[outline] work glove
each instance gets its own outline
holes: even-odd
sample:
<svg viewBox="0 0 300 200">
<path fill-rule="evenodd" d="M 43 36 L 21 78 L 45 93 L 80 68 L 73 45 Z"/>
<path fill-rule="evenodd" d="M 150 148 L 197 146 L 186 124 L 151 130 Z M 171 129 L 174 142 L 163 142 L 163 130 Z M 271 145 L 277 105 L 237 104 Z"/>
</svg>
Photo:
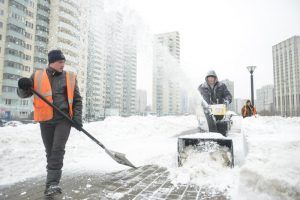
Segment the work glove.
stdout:
<svg viewBox="0 0 300 200">
<path fill-rule="evenodd" d="M 73 118 L 73 122 L 72 126 L 78 130 L 79 131 L 81 131 L 83 126 L 82 123 L 82 121 L 76 118 Z"/>
<path fill-rule="evenodd" d="M 23 90 L 29 90 L 32 86 L 33 88 L 33 84 L 31 79 L 27 78 L 23 78 L 25 77 L 21 78 L 20 78 L 18 82 L 18 87 Z"/>
<path fill-rule="evenodd" d="M 227 109 L 229 105 L 229 101 L 226 99 L 225 98 L 224 103 L 226 106 Z"/>
</svg>

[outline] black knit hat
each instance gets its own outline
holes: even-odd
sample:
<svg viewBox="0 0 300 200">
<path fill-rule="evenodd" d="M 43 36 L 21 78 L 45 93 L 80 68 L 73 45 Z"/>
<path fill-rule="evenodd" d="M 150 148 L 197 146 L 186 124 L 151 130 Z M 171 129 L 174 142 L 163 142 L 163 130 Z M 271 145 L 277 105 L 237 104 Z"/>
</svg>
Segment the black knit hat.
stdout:
<svg viewBox="0 0 300 200">
<path fill-rule="evenodd" d="M 60 60 L 66 60 L 64 55 L 63 54 L 61 50 L 53 50 L 49 52 L 48 55 L 48 60 L 49 64 L 52 63 L 53 63 Z"/>
</svg>

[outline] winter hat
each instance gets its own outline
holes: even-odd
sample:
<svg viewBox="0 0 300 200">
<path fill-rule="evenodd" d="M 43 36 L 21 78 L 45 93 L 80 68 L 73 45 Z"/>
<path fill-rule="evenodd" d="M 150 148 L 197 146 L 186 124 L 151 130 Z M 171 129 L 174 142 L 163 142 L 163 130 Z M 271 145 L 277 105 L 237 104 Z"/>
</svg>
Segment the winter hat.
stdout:
<svg viewBox="0 0 300 200">
<path fill-rule="evenodd" d="M 66 60 L 64 55 L 63 54 L 61 50 L 53 50 L 49 52 L 48 55 L 48 60 L 49 64 L 53 63 L 60 60 Z"/>
<path fill-rule="evenodd" d="M 210 76 L 217 77 L 216 72 L 213 70 L 211 70 L 207 72 L 206 78 Z"/>
<path fill-rule="evenodd" d="M 205 76 L 205 80 L 207 83 L 207 78 L 211 76 L 216 78 L 216 83 L 218 80 L 218 78 L 216 72 L 214 70 L 210 70 L 209 72 L 208 70 L 206 77 Z"/>
</svg>

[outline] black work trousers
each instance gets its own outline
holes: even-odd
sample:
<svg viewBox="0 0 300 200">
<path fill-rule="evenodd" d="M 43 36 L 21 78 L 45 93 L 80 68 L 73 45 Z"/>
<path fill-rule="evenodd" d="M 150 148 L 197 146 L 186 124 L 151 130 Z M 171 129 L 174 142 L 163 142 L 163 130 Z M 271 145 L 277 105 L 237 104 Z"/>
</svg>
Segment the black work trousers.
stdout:
<svg viewBox="0 0 300 200">
<path fill-rule="evenodd" d="M 47 164 L 47 169 L 50 170 L 61 170 L 63 166 L 63 162 L 65 151 L 65 146 L 69 136 L 71 128 L 71 124 L 67 120 L 63 120 L 58 123 L 53 124 L 49 123 L 40 123 L 41 133 L 46 152 Z"/>
</svg>

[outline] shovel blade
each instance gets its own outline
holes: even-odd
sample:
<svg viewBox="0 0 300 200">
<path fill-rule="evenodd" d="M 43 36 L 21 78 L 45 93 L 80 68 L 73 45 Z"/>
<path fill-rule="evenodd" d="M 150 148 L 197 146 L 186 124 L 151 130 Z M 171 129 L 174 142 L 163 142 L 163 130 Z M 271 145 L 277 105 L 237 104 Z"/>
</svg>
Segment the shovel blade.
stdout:
<svg viewBox="0 0 300 200">
<path fill-rule="evenodd" d="M 128 166 L 134 168 L 138 168 L 136 167 L 127 159 L 125 154 L 118 152 L 106 149 L 105 150 L 108 155 L 110 155 L 110 157 L 120 164 Z"/>
</svg>

